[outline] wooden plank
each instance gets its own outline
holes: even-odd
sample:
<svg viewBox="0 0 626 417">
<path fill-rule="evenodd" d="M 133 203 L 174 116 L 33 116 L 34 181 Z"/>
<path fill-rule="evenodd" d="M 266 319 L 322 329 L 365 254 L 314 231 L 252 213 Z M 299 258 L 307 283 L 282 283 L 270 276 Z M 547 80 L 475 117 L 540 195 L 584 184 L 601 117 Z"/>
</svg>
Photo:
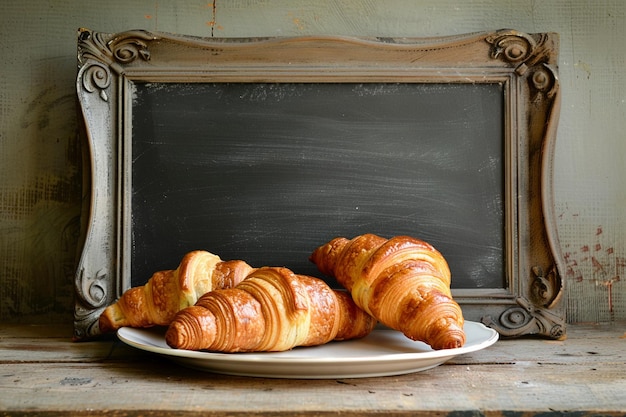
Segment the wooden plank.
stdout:
<svg viewBox="0 0 626 417">
<path fill-rule="evenodd" d="M 142 355 L 141 351 L 127 347 L 117 340 L 116 336 L 104 337 L 99 341 L 76 342 L 72 340 L 73 327 L 69 325 L 10 325 L 0 326 L 0 364 L 13 363 L 61 363 L 68 362 L 85 363 L 116 359 L 123 357 L 129 360 L 133 360 L 138 356 Z"/>
<path fill-rule="evenodd" d="M 43 415 L 154 415 L 171 410 L 182 416 L 251 415 L 372 415 L 382 413 L 399 416 L 414 414 L 417 410 L 422 415 L 501 415 L 502 411 L 554 415 L 563 413 L 621 415 L 626 408 L 626 326 L 619 324 L 611 326 L 571 326 L 567 341 L 551 341 L 531 338 L 500 341 L 488 349 L 458 357 L 446 364 L 422 373 L 380 378 L 312 380 L 296 380 L 232 377 L 187 369 L 159 356 L 143 352 L 113 340 L 75 343 L 64 337 L 67 327 L 37 328 L 4 325 L 0 329 L 0 415 L 17 415 L 28 412 Z"/>
<path fill-rule="evenodd" d="M 622 324 L 615 324 L 611 325 L 570 325 L 567 330 L 568 335 L 566 340 L 548 340 L 537 338 L 501 339 L 491 348 L 453 359 L 450 363 L 467 364 L 510 363 L 533 363 L 541 366 L 550 364 L 554 365 L 583 364 L 592 364 L 600 361 L 605 363 L 626 364 L 626 326 Z"/>
<path fill-rule="evenodd" d="M 70 322 L 65 324 L 51 324 L 47 325 L 39 324 L 31 324 L 27 325 L 19 324 L 0 324 L 0 340 L 7 338 L 31 338 L 40 339 L 48 337 L 65 338 L 71 339 L 73 332 L 71 324 Z"/>
<path fill-rule="evenodd" d="M 0 378 L 0 389 L 3 393 L 0 410 L 10 411 L 20 409 L 55 411 L 106 410 L 158 410 L 207 411 L 229 413 L 299 412 L 304 413 L 359 413 L 368 411 L 406 413 L 417 410 L 446 413 L 454 411 L 495 411 L 500 410 L 537 412 L 551 410 L 563 412 L 608 412 L 626 409 L 626 382 L 623 377 L 623 370 L 611 364 L 600 363 L 593 365 L 569 364 L 566 371 L 529 364 L 503 365 L 445 365 L 426 372 L 397 377 L 306 381 L 220 376 L 182 368 L 165 360 L 156 359 L 137 363 L 108 362 L 104 365 L 84 364 L 4 364 Z M 89 398 L 88 403 L 75 399 Z"/>
</svg>

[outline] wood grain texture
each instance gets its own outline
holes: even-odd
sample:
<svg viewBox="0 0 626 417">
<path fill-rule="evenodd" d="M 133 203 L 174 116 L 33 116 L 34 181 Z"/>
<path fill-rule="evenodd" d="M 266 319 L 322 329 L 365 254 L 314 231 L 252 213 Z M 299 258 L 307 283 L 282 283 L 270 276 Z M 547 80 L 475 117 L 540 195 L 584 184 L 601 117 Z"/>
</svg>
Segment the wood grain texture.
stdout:
<svg viewBox="0 0 626 417">
<path fill-rule="evenodd" d="M 623 1 L 590 2 L 581 0 L 558 2 L 480 0 L 462 1 L 446 0 L 415 2 L 411 0 L 368 1 L 364 0 L 331 1 L 279 0 L 188 1 L 182 4 L 152 0 L 99 2 L 94 0 L 57 2 L 35 0 L 27 2 L 9 1 L 1 2 L 0 89 L 0 278 L 0 321 L 27 322 L 71 321 L 71 285 L 77 241 L 71 233 L 80 205 L 76 129 L 74 81 L 76 69 L 76 28 L 85 26 L 112 33 L 137 28 L 202 36 L 246 37 L 253 36 L 287 36 L 324 34 L 362 36 L 438 36 L 511 27 L 530 33 L 552 31 L 562 34 L 559 67 L 563 96 L 555 165 L 556 210 L 559 217 L 559 233 L 563 250 L 570 253 L 569 273 L 566 278 L 569 321 L 608 321 L 626 318 L 624 263 L 626 256 L 626 168 L 626 148 L 625 61 L 626 5 Z"/>
<path fill-rule="evenodd" d="M 626 370 L 626 325 L 622 323 L 611 326 L 570 326 L 568 339 L 563 341 L 528 339 L 502 340 L 487 349 L 458 357 L 441 366 L 421 373 L 379 378 L 314 380 L 290 380 L 223 376 L 184 368 L 160 357 L 137 350 L 113 340 L 73 343 L 66 337 L 71 331 L 71 327 L 19 326 L 0 326 L 0 415 L 13 416 L 28 412 L 40 415 L 155 415 L 170 412 L 183 416 L 284 415 L 415 415 L 480 415 L 491 416 L 522 412 L 526 415 L 621 415 L 626 408 L 626 380 L 623 375 Z"/>
</svg>

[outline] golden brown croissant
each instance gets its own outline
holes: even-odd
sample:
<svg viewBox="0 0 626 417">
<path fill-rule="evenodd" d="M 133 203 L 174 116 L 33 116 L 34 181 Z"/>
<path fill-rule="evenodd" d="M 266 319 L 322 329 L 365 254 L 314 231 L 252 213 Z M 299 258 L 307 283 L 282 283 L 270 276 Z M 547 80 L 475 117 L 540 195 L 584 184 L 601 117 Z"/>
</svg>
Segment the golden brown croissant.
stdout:
<svg viewBox="0 0 626 417">
<path fill-rule="evenodd" d="M 168 325 L 176 313 L 184 308 L 194 304 L 201 295 L 216 288 L 228 288 L 237 285 L 254 269 L 243 261 L 238 260 L 228 261 L 222 261 L 218 256 L 206 251 L 194 251 L 186 254 L 176 270 L 168 270 L 155 272 L 145 285 L 132 288 L 126 291 L 117 302 L 107 307 L 99 318 L 99 326 L 102 333 L 110 332 L 124 326 L 135 327 L 148 327 L 156 325 Z"/>
<path fill-rule="evenodd" d="M 402 332 L 411 339 L 425 342 L 434 349 L 457 348 L 465 344 L 464 321 L 460 307 L 452 298 L 450 290 L 450 271 L 447 263 L 441 254 L 426 242 L 406 236 L 399 236 L 388 240 L 372 234 L 365 234 L 350 240 L 342 237 L 336 238 L 315 250 L 311 256 L 311 261 L 315 263 L 322 273 L 336 278 L 338 282 L 350 291 L 356 304 L 387 326 Z"/>
<path fill-rule="evenodd" d="M 168 328 L 165 338 L 168 345 L 174 348 L 192 350 L 207 350 L 224 352 L 285 351 L 297 346 L 310 346 L 323 344 L 333 340 L 342 340 L 363 337 L 368 334 L 376 324 L 376 320 L 356 306 L 347 292 L 332 290 L 323 280 L 296 274 L 286 268 L 263 267 L 256 270 L 234 288 L 212 291 L 202 296 L 195 305 L 187 308 L 178 313 Z"/>
</svg>

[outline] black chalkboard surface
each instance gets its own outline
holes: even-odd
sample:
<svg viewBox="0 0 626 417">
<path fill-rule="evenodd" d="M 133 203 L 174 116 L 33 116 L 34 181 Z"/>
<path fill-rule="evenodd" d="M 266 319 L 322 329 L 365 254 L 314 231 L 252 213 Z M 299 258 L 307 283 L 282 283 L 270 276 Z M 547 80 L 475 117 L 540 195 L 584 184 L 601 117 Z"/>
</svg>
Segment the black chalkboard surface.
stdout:
<svg viewBox="0 0 626 417">
<path fill-rule="evenodd" d="M 316 247 L 337 236 L 351 237 L 367 232 L 388 237 L 405 234 L 425 239 L 441 251 L 451 265 L 453 288 L 505 288 L 504 171 L 504 87 L 498 83 L 363 83 L 135 83 L 132 114 L 132 196 L 131 269 L 133 286 L 143 284 L 155 270 L 175 268 L 186 251 L 206 249 L 225 259 L 243 259 L 254 266 L 285 265 L 300 273 L 321 276 L 307 258 Z"/>
</svg>

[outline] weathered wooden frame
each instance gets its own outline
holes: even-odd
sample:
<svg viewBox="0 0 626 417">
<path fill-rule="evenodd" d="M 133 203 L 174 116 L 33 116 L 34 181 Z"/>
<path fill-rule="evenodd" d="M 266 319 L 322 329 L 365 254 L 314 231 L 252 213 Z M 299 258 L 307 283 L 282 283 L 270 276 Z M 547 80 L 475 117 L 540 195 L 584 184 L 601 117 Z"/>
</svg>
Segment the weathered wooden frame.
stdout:
<svg viewBox="0 0 626 417">
<path fill-rule="evenodd" d="M 336 82 L 501 83 L 505 86 L 505 193 L 506 265 L 508 289 L 465 289 L 453 292 L 469 320 L 480 320 L 506 336 L 534 334 L 555 338 L 565 335 L 565 320 L 561 300 L 563 285 L 559 272 L 563 270 L 556 229 L 552 189 L 554 145 L 560 105 L 557 69 L 558 35 L 552 33 L 532 34 L 506 30 L 449 37 L 414 39 L 327 37 L 231 39 L 200 38 L 136 30 L 112 35 L 81 28 L 78 33 L 78 73 L 76 86 L 86 133 L 84 243 L 76 274 L 75 338 L 81 339 L 99 335 L 97 319 L 102 310 L 130 286 L 128 220 L 130 216 L 129 143 L 132 104 L 131 87 L 134 82 Z"/>
</svg>

